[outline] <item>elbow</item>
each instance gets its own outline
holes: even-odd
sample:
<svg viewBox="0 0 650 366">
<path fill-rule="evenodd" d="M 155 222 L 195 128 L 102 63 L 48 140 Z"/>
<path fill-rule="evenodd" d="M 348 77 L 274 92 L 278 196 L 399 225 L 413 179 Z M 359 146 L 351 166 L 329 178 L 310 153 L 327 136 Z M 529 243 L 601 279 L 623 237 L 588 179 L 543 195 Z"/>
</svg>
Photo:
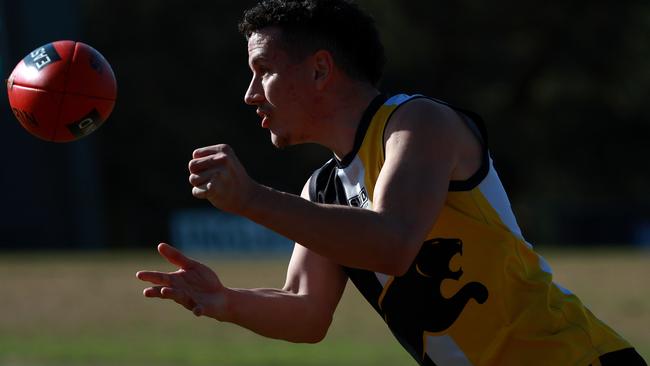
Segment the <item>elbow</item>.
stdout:
<svg viewBox="0 0 650 366">
<path fill-rule="evenodd" d="M 410 268 L 413 260 L 414 259 L 403 256 L 403 258 L 393 258 L 390 263 L 386 266 L 386 270 L 382 272 L 393 277 L 400 277 L 406 274 Z"/>
<path fill-rule="evenodd" d="M 396 277 L 400 277 L 406 274 L 408 271 L 410 267 L 410 263 L 407 265 L 403 264 L 399 264 L 395 269 L 393 274 L 392 275 Z"/>
<path fill-rule="evenodd" d="M 417 244 L 413 241 L 400 240 L 397 244 L 390 246 L 395 249 L 387 251 L 386 259 L 383 267 L 384 267 L 383 273 L 396 277 L 400 277 L 406 274 L 411 267 L 420 249 L 422 243 L 418 240 Z"/>
<path fill-rule="evenodd" d="M 414 258 L 407 256 L 402 253 L 394 253 L 391 255 L 387 255 L 385 259 L 382 262 L 384 263 L 379 263 L 373 268 L 369 268 L 370 270 L 394 277 L 400 277 L 406 274 L 410 268 Z"/>
<path fill-rule="evenodd" d="M 304 343 L 315 344 L 321 342 L 325 338 L 327 334 L 333 318 L 332 314 L 330 312 L 326 315 L 321 314 L 311 321 L 309 336 L 305 339 Z"/>
<path fill-rule="evenodd" d="M 311 322 L 307 322 L 304 330 L 296 339 L 290 340 L 295 343 L 314 344 L 321 342 L 326 336 L 331 322 L 331 318 Z"/>
<path fill-rule="evenodd" d="M 294 309 L 293 321 L 290 328 L 285 328 L 286 332 L 283 338 L 288 341 L 294 343 L 298 343 L 315 344 L 320 342 L 326 337 L 333 318 L 333 309 L 328 309 L 321 304 L 310 301 L 305 296 L 300 307 Z"/>
<path fill-rule="evenodd" d="M 327 331 L 323 332 L 314 333 L 308 337 L 307 337 L 296 343 L 312 344 L 316 344 L 320 342 L 325 338 Z"/>
</svg>

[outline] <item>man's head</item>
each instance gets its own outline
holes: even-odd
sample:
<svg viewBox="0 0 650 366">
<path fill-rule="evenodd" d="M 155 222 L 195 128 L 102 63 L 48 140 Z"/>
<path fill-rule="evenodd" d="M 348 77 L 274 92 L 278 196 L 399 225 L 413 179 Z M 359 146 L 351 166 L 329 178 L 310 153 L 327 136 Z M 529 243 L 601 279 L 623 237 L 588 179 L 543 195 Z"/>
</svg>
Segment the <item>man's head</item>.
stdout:
<svg viewBox="0 0 650 366">
<path fill-rule="evenodd" d="M 383 49 L 372 19 L 348 0 L 265 0 L 246 12 L 239 28 L 248 40 L 249 65 L 253 73 L 252 79 L 245 96 L 245 103 L 257 107 L 257 112 L 262 119 L 262 127 L 269 129 L 274 145 L 281 147 L 308 142 L 325 144 L 329 133 L 334 133 L 337 122 L 341 122 L 340 116 L 335 116 L 332 112 L 342 113 L 345 109 L 340 103 L 341 99 L 348 105 L 354 102 L 354 96 L 361 95 L 362 91 L 373 90 L 381 75 L 384 62 Z"/>
<path fill-rule="evenodd" d="M 266 28 L 273 27 L 280 29 L 280 45 L 295 62 L 319 50 L 326 50 L 330 52 L 337 66 L 351 78 L 369 83 L 376 86 L 380 80 L 385 62 L 384 50 L 373 19 L 355 4 L 347 0 L 265 0 L 245 12 L 244 17 L 239 26 L 240 31 L 248 38 L 254 33 Z"/>
</svg>

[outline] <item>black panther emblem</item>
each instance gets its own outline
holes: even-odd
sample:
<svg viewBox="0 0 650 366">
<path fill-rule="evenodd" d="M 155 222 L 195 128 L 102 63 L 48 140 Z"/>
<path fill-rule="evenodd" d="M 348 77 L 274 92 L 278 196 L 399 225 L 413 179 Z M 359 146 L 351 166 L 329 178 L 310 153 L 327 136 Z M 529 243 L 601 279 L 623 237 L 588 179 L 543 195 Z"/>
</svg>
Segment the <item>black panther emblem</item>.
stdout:
<svg viewBox="0 0 650 366">
<path fill-rule="evenodd" d="M 457 271 L 451 271 L 449 265 L 452 258 L 457 254 L 462 254 L 462 240 L 438 238 L 424 242 L 420 251 L 407 273 L 400 277 L 395 277 L 379 305 L 386 322 L 401 342 L 413 355 L 417 359 L 423 361 L 424 340 L 423 332 L 442 332 L 449 328 L 457 319 L 470 299 L 474 299 L 478 304 L 483 304 L 488 299 L 488 290 L 484 285 L 478 282 L 469 282 L 450 298 L 443 297 L 440 290 L 441 282 L 446 279 L 459 280 L 463 273 L 462 268 Z"/>
</svg>

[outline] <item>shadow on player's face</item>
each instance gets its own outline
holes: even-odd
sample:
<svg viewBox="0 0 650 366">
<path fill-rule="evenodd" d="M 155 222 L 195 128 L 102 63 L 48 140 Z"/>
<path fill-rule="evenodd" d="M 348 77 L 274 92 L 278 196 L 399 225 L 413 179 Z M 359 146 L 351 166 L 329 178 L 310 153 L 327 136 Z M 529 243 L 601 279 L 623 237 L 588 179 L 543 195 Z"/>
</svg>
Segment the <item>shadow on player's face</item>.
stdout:
<svg viewBox="0 0 650 366">
<path fill-rule="evenodd" d="M 270 130 L 273 144 L 279 148 L 300 143 L 309 142 L 309 135 L 306 129 L 310 116 L 307 100 L 310 100 L 312 73 L 307 61 L 295 61 L 281 48 L 280 29 L 270 27 L 251 34 L 248 41 L 249 66 L 252 71 L 253 75 L 244 99 L 247 104 L 257 107 L 257 112 L 261 119 L 261 126 Z"/>
</svg>

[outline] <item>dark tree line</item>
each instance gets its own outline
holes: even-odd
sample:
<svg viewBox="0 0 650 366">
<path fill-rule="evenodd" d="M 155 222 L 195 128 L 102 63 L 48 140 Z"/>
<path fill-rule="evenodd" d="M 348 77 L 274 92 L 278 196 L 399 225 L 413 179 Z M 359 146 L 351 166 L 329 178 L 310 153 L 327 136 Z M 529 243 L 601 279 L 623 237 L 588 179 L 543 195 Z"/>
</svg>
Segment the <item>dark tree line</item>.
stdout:
<svg viewBox="0 0 650 366">
<path fill-rule="evenodd" d="M 389 60 L 381 86 L 385 92 L 424 93 L 481 113 L 488 125 L 492 154 L 525 234 L 532 242 L 555 243 L 637 242 L 642 228 L 650 223 L 647 162 L 650 109 L 647 101 L 650 85 L 650 48 L 650 3 L 635 0 L 612 4 L 598 1 L 556 2 L 533 4 L 508 0 L 496 2 L 455 1 L 363 1 L 362 5 L 375 16 L 385 43 Z M 250 75 L 244 38 L 236 30 L 242 11 L 254 2 L 163 2 L 151 0 L 134 2 L 96 1 L 78 3 L 80 35 L 109 58 L 118 79 L 118 102 L 111 120 L 91 138 L 102 186 L 108 241 L 114 245 L 148 245 L 165 237 L 170 213 L 180 208 L 206 207 L 207 203 L 191 198 L 186 166 L 194 148 L 219 142 L 232 145 L 252 177 L 265 184 L 297 194 L 310 173 L 330 155 L 316 146 L 300 146 L 278 151 L 271 146 L 267 131 L 261 129 L 253 108 L 242 103 Z"/>
</svg>

